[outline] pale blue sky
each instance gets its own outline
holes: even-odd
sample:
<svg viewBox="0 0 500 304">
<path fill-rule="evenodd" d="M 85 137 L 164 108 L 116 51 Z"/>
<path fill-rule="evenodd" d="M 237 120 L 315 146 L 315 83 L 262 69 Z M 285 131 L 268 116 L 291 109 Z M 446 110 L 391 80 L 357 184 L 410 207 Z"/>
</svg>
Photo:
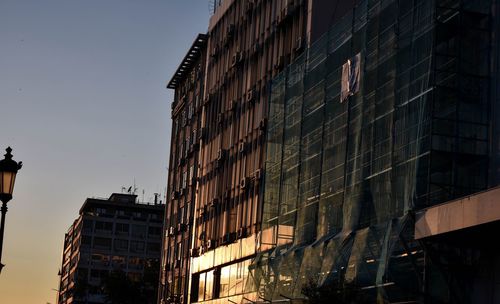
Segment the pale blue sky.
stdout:
<svg viewBox="0 0 500 304">
<path fill-rule="evenodd" d="M 198 32 L 206 32 L 209 17 L 208 0 L 0 0 L 0 146 L 2 157 L 7 146 L 12 146 L 14 159 L 23 161 L 25 165 L 19 173 L 13 199 L 9 204 L 2 261 L 7 265 L 0 276 L 0 303 L 10 304 L 55 303 L 56 294 L 51 288 L 58 288 L 57 270 L 60 266 L 63 236 L 86 197 L 97 196 L 106 197 L 113 192 L 120 192 L 122 186 L 131 186 L 135 178 L 140 197 L 144 188 L 146 200 L 165 187 L 170 135 L 170 103 L 173 95 L 165 87 Z"/>
</svg>

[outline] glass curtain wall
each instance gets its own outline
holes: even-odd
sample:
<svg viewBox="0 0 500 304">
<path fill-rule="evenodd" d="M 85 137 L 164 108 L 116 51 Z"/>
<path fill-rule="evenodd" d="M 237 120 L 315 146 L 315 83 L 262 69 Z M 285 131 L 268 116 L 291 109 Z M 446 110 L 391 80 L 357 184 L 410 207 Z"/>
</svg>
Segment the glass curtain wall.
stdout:
<svg viewBox="0 0 500 304">
<path fill-rule="evenodd" d="M 260 254 L 249 267 L 260 299 L 272 300 L 304 298 L 304 287 L 332 286 L 344 290 L 353 287 L 360 292 L 352 296 L 359 302 L 390 301 L 425 301 L 424 248 L 413 238 L 413 214 L 417 210 L 484 189 L 488 186 L 489 88 L 490 13 L 491 1 L 428 0 L 400 1 L 365 0 L 333 26 L 330 31 L 272 82 L 269 109 L 262 230 L 272 231 L 273 237 L 261 241 L 267 244 L 271 240 L 275 249 Z M 359 91 L 341 101 L 343 66 L 358 54 L 361 59 Z"/>
</svg>

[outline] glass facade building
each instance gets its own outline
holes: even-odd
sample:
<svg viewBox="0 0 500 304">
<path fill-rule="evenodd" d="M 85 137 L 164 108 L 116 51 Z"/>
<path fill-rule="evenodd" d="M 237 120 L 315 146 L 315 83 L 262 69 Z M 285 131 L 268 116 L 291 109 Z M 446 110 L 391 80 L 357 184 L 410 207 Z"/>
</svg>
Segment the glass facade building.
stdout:
<svg viewBox="0 0 500 304">
<path fill-rule="evenodd" d="M 415 216 L 420 210 L 497 186 L 497 126 L 496 104 L 497 20 L 498 1 L 434 0 L 363 0 L 330 27 L 329 31 L 269 82 L 263 179 L 258 189 L 263 198 L 259 212 L 261 226 L 255 234 L 218 247 L 192 259 L 191 302 L 218 303 L 258 303 L 302 301 L 315 295 L 344 293 L 346 303 L 478 303 L 478 288 L 472 283 L 478 275 L 474 271 L 475 263 L 485 251 L 428 240 L 415 240 Z M 480 303 L 497 303 L 493 286 L 479 296 L 489 300 Z M 354 86 L 347 74 L 346 65 L 358 76 Z M 343 99 L 343 80 L 351 89 Z M 466 277 L 461 270 L 467 268 L 472 272 Z M 492 269 L 487 275 L 496 277 Z"/>
</svg>

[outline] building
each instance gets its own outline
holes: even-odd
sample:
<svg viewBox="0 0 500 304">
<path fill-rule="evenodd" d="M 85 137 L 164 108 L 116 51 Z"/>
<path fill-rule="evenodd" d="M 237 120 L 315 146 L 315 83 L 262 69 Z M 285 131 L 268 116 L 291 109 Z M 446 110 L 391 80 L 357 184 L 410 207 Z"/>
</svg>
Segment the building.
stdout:
<svg viewBox="0 0 500 304">
<path fill-rule="evenodd" d="M 155 290 L 156 284 L 147 286 L 143 279 L 145 273 L 154 275 L 158 273 L 160 255 L 162 226 L 164 210 L 164 206 L 156 202 L 152 204 L 138 203 L 136 194 L 113 193 L 108 199 L 87 198 L 79 212 L 79 216 L 69 229 L 65 236 L 60 276 L 58 299 L 59 304 L 79 303 L 84 304 L 90 304 L 105 303 L 104 284 L 111 272 L 122 272 L 133 282 L 140 282 L 142 286 L 152 292 Z M 155 303 L 156 293 L 149 301 L 143 303 Z"/>
<path fill-rule="evenodd" d="M 262 177 L 267 89 L 271 79 L 289 62 L 303 51 L 306 45 L 307 15 L 308 10 L 307 1 L 274 1 L 213 1 L 213 13 L 207 34 L 198 36 L 167 87 L 175 90 L 172 112 L 173 125 L 171 146 L 164 243 L 159 297 L 161 303 L 187 303 L 190 286 L 190 259 L 216 247 L 228 244 L 254 234 L 259 228 L 259 206 L 262 199 L 257 186 L 250 189 L 250 180 L 259 181 Z"/>
<path fill-rule="evenodd" d="M 171 146 L 168 175 L 168 199 L 165 212 L 163 247 L 159 291 L 158 296 L 165 301 L 183 301 L 188 287 L 190 250 L 192 241 L 192 231 L 196 185 L 199 163 L 198 157 L 201 140 L 206 131 L 201 126 L 201 113 L 203 98 L 207 35 L 199 34 L 192 45 L 167 87 L 175 90 L 174 102 L 172 104 L 172 122 Z"/>
<path fill-rule="evenodd" d="M 339 1 L 228 1 L 218 1 L 208 29 L 207 57 L 201 127 L 206 135 L 201 139 L 195 199 L 188 288 L 183 299 L 162 299 L 167 303 L 242 303 L 301 302 L 314 295 L 334 301 L 338 294 L 349 295 L 348 303 L 496 303 L 500 302 L 498 245 L 492 240 L 500 219 L 499 167 L 498 39 L 500 3 L 496 0 L 440 0 L 418 1 L 379 0 Z"/>
</svg>

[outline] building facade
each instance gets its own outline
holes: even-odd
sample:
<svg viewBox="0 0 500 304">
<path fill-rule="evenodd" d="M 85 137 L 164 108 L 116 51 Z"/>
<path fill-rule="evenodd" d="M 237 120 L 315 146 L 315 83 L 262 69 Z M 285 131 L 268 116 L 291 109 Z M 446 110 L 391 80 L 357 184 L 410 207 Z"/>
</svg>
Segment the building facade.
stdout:
<svg viewBox="0 0 500 304">
<path fill-rule="evenodd" d="M 203 255 L 209 251 L 255 234 L 259 230 L 261 197 L 259 185 L 262 178 L 267 105 L 269 81 L 289 62 L 303 51 L 306 45 L 307 14 L 308 10 L 307 1 L 215 1 L 207 35 L 201 35 L 203 43 L 199 52 L 193 53 L 194 43 L 167 88 L 176 90 L 172 109 L 173 128 L 172 133 L 165 230 L 159 303 L 188 303 L 191 286 L 190 271 L 191 259 Z M 180 151 L 189 146 L 195 146 L 195 153 L 182 155 Z M 183 116 L 194 105 L 193 118 L 185 120 Z M 188 137 L 197 140 L 189 144 L 185 144 Z M 198 136 L 191 137 L 193 129 Z M 192 73 L 197 75 L 193 82 Z M 192 58 L 192 64 L 185 61 Z M 179 230 L 180 222 L 184 230 Z"/>
<path fill-rule="evenodd" d="M 500 219 L 498 189 L 499 174 L 498 31 L 498 0 L 440 0 L 418 1 L 378 0 L 340 1 L 228 1 L 219 2 L 210 21 L 201 125 L 207 135 L 201 139 L 194 208 L 188 289 L 182 303 L 256 303 L 317 301 L 345 303 L 497 303 L 500 299 L 497 290 L 500 282 L 498 246 L 490 240 Z"/>
<path fill-rule="evenodd" d="M 200 142 L 206 132 L 201 123 L 206 53 L 207 35 L 199 33 L 167 87 L 175 91 L 172 107 L 172 129 L 170 158 L 168 174 L 168 191 L 165 215 L 161 270 L 158 298 L 161 303 L 168 302 L 183 302 L 188 288 L 190 250 L 191 246 L 195 196 L 199 163 L 199 154 Z"/>
<path fill-rule="evenodd" d="M 149 292 L 154 292 L 156 285 L 152 282 L 146 283 L 144 278 L 145 274 L 157 277 L 160 260 L 161 239 L 164 205 L 137 203 L 137 195 L 118 193 L 114 193 L 107 199 L 88 198 L 80 209 L 79 216 L 65 235 L 63 254 L 61 267 L 58 300 L 59 304 L 80 303 L 90 304 L 105 303 L 106 297 L 104 289 L 105 282 L 111 272 L 122 272 L 133 282 L 138 282 Z M 157 294 L 153 295 L 143 303 L 155 303 Z"/>
</svg>

